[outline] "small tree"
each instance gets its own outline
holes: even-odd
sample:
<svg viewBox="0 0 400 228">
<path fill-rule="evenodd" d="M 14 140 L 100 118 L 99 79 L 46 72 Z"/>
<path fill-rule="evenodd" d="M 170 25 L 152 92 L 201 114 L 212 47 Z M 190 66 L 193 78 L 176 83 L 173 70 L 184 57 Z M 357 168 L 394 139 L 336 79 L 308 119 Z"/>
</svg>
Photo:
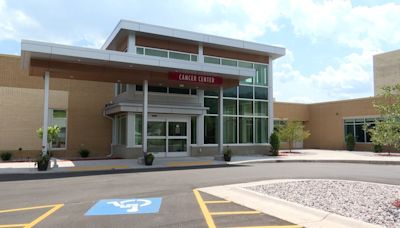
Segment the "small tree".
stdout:
<svg viewBox="0 0 400 228">
<path fill-rule="evenodd" d="M 281 126 L 278 129 L 278 133 L 279 137 L 282 141 L 286 141 L 288 142 L 289 150 L 290 153 L 292 149 L 294 141 L 301 141 L 308 138 L 310 136 L 310 132 L 308 130 L 304 130 L 304 126 L 301 122 L 297 121 L 290 121 L 285 125 Z"/>
<path fill-rule="evenodd" d="M 47 133 L 48 135 L 47 139 L 48 147 L 49 149 L 52 142 L 53 142 L 57 139 L 60 132 L 60 127 L 56 125 L 52 126 L 49 126 L 48 129 Z M 44 129 L 40 128 L 36 131 L 38 136 L 41 140 L 43 137 L 43 130 Z M 43 157 L 46 154 L 42 154 Z"/>
<path fill-rule="evenodd" d="M 400 150 L 400 84 L 395 85 L 383 87 L 381 97 L 373 103 L 374 107 L 381 115 L 381 119 L 375 121 L 375 126 L 372 127 L 366 130 L 370 133 L 373 144 L 378 145 L 391 147 L 398 151 Z M 390 156 L 390 150 L 389 153 Z"/>
<path fill-rule="evenodd" d="M 272 149 L 272 154 L 273 156 L 277 156 L 279 154 L 280 142 L 278 134 L 275 132 L 273 132 L 270 137 L 270 142 Z"/>
</svg>

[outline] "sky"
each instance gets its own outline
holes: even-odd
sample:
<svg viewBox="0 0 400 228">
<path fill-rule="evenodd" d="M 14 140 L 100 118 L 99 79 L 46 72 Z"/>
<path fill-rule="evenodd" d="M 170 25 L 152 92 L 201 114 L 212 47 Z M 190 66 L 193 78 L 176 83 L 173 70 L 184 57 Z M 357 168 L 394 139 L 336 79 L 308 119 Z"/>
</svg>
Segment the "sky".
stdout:
<svg viewBox="0 0 400 228">
<path fill-rule="evenodd" d="M 20 55 L 20 40 L 27 39 L 94 48 L 100 48 L 119 20 L 123 19 L 245 40 L 271 45 L 286 47 L 286 55 L 273 63 L 273 78 L 274 100 L 286 102 L 311 103 L 373 96 L 373 55 L 393 50 L 400 49 L 400 1 L 370 0 L 359 0 L 355 1 L 341 0 L 320 1 L 304 0 L 134 0 L 36 0 L 12 1 L 0 0 L 0 54 L 11 54 Z"/>
</svg>

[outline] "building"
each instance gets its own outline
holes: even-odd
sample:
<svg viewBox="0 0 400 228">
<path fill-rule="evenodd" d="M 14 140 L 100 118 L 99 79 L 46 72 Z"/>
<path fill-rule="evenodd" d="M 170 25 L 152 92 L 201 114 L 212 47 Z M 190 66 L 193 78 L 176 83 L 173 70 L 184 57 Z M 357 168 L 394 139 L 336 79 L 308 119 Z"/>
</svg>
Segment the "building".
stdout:
<svg viewBox="0 0 400 228">
<path fill-rule="evenodd" d="M 234 153 L 263 154 L 268 152 L 268 136 L 273 131 L 272 78 L 272 61 L 284 55 L 284 48 L 163 27 L 123 20 L 118 24 L 101 49 L 93 49 L 27 40 L 21 41 L 21 57 L 0 56 L 0 107 L 2 111 L 0 117 L 0 151 L 12 151 L 15 157 L 34 157 L 50 148 L 58 157 L 76 157 L 81 148 L 89 149 L 93 156 L 111 156 L 127 158 L 137 158 L 145 152 L 152 152 L 159 156 L 187 156 L 214 155 L 220 157 L 224 147 L 229 146 Z M 56 124 L 61 127 L 61 136 L 48 146 L 45 131 L 42 141 L 36 136 L 36 129 Z"/>
<path fill-rule="evenodd" d="M 380 88 L 386 85 L 392 85 L 400 83 L 400 50 L 392 51 L 376 55 L 373 58 L 374 83 L 374 95 L 377 96 L 380 92 Z"/>
</svg>

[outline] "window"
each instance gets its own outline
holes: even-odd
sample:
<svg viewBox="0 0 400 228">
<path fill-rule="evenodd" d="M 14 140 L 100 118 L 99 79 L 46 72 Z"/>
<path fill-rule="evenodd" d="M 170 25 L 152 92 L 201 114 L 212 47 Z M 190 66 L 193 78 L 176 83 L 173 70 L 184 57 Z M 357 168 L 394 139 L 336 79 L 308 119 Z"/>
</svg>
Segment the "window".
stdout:
<svg viewBox="0 0 400 228">
<path fill-rule="evenodd" d="M 371 127 L 375 126 L 375 120 L 379 119 L 377 118 L 367 118 L 359 117 L 361 118 L 351 119 L 345 119 L 344 122 L 344 137 L 346 137 L 346 135 L 351 134 L 354 136 L 357 143 L 367 143 L 371 142 L 371 138 L 370 134 L 366 131 L 364 131 L 364 126 L 367 126 L 368 129 L 373 128 Z"/>
<path fill-rule="evenodd" d="M 239 135 L 240 143 L 253 143 L 253 118 L 241 117 L 239 119 Z"/>
<path fill-rule="evenodd" d="M 221 61 L 222 65 L 231 66 L 237 67 L 237 61 L 233 60 L 225 59 L 221 59 Z"/>
<path fill-rule="evenodd" d="M 197 95 L 197 90 L 195 89 L 176 88 L 169 87 L 155 86 L 154 86 L 148 86 L 148 90 L 149 92 L 174 94 L 184 94 Z M 141 85 L 136 85 L 136 91 L 143 91 L 143 86 Z"/>
<path fill-rule="evenodd" d="M 237 100 L 235 99 L 224 99 L 223 102 L 223 114 L 226 115 L 236 115 L 237 113 Z"/>
<path fill-rule="evenodd" d="M 183 60 L 190 61 L 190 54 L 186 54 L 177 52 L 169 52 L 169 58 Z"/>
<path fill-rule="evenodd" d="M 256 70 L 255 83 L 257 85 L 267 86 L 268 84 L 267 66 L 266 65 L 256 64 L 254 66 Z"/>
<path fill-rule="evenodd" d="M 117 143 L 120 145 L 126 145 L 126 132 L 127 134 L 126 125 L 126 115 L 121 115 L 116 118 L 117 126 L 116 132 L 117 136 Z"/>
<path fill-rule="evenodd" d="M 268 119 L 266 118 L 255 118 L 255 133 L 256 143 L 267 143 L 268 141 Z"/>
<path fill-rule="evenodd" d="M 135 114 L 135 145 L 142 145 L 142 114 Z"/>
<path fill-rule="evenodd" d="M 224 98 L 225 97 L 237 98 L 237 87 L 233 87 L 233 88 L 224 89 L 223 94 Z"/>
<path fill-rule="evenodd" d="M 166 93 L 167 93 L 167 89 L 166 87 L 154 86 L 148 86 L 148 91 L 151 92 Z"/>
<path fill-rule="evenodd" d="M 220 58 L 211 57 L 207 56 L 204 56 L 204 62 L 207 63 L 214 64 L 218 64 L 219 66 L 220 62 Z"/>
<path fill-rule="evenodd" d="M 254 115 L 259 116 L 268 116 L 268 102 L 258 101 L 256 101 L 254 102 L 255 106 L 255 111 Z"/>
<path fill-rule="evenodd" d="M 146 48 L 145 51 L 145 55 L 160 57 L 168 58 L 168 53 L 167 51 L 152 49 Z"/>
<path fill-rule="evenodd" d="M 255 93 L 255 99 L 268 100 L 268 88 L 262 87 L 254 87 Z"/>
<path fill-rule="evenodd" d="M 50 125 L 56 125 L 60 128 L 60 132 L 56 140 L 52 142 L 51 148 L 54 149 L 65 149 L 66 147 L 67 124 L 67 114 L 66 110 L 50 110 L 51 118 L 48 119 L 51 121 Z"/>
<path fill-rule="evenodd" d="M 191 144 L 196 144 L 197 142 L 197 117 L 193 116 L 191 118 Z"/>
<path fill-rule="evenodd" d="M 218 99 L 216 98 L 204 98 L 204 105 L 205 107 L 209 107 L 209 110 L 207 110 L 207 114 L 218 114 Z"/>
<path fill-rule="evenodd" d="M 217 131 L 217 117 L 215 116 L 205 116 L 204 119 L 204 143 L 207 144 L 213 144 L 217 143 L 216 139 Z"/>
<path fill-rule="evenodd" d="M 237 133 L 237 118 L 235 117 L 224 117 L 223 120 L 223 134 L 224 138 L 223 142 L 226 143 L 236 143 Z"/>
<path fill-rule="evenodd" d="M 190 93 L 190 89 L 178 88 L 169 88 L 169 93 L 180 94 L 188 94 Z"/>
<path fill-rule="evenodd" d="M 242 115 L 246 115 L 251 116 L 253 113 L 252 101 L 244 100 L 239 100 L 239 114 Z"/>
<path fill-rule="evenodd" d="M 117 83 L 116 87 L 117 91 L 116 92 L 117 96 L 121 94 L 122 93 L 126 92 L 127 90 L 127 84 L 119 83 Z"/>
<path fill-rule="evenodd" d="M 136 53 L 139 54 L 143 55 L 144 53 L 144 48 L 140 47 L 137 47 L 136 49 Z"/>
<path fill-rule="evenodd" d="M 244 98 L 253 99 L 253 87 L 251 86 L 239 86 L 239 98 Z"/>
<path fill-rule="evenodd" d="M 244 68 L 248 68 L 252 69 L 253 67 L 253 63 L 240 61 L 238 62 L 238 66 Z"/>
</svg>

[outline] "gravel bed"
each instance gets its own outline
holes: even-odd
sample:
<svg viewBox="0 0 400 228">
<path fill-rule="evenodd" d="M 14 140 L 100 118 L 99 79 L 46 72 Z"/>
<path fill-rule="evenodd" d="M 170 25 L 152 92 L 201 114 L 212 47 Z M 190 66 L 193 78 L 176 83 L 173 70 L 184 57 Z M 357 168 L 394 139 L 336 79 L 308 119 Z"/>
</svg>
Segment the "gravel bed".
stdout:
<svg viewBox="0 0 400 228">
<path fill-rule="evenodd" d="M 381 225 L 392 228 L 400 228 L 400 208 L 396 208 L 393 203 L 396 199 L 400 199 L 400 186 L 388 185 L 353 181 L 331 180 L 295 180 L 291 181 L 246 187 L 246 189 L 252 190 L 257 192 L 300 204 L 306 206 L 323 210 L 370 223 Z"/>
</svg>

